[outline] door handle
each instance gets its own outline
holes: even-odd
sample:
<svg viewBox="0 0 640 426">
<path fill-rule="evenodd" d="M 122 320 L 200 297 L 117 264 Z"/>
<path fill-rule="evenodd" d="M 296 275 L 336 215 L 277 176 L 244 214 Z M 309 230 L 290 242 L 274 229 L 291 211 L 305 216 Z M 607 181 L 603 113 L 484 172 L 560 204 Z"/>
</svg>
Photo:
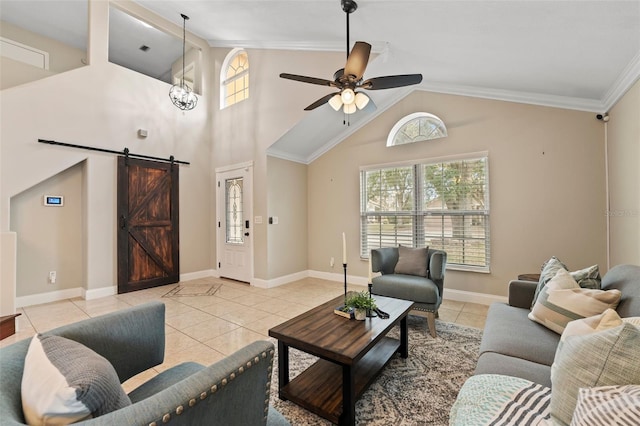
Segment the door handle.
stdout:
<svg viewBox="0 0 640 426">
<path fill-rule="evenodd" d="M 245 220 L 245 228 L 248 229 L 249 229 L 250 225 L 250 221 L 249 220 Z"/>
</svg>

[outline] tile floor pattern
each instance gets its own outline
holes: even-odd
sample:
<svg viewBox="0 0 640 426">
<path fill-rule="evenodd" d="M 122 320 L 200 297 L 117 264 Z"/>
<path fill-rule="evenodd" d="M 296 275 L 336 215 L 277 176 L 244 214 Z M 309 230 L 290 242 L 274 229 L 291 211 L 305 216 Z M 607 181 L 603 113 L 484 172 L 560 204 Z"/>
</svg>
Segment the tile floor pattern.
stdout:
<svg viewBox="0 0 640 426">
<path fill-rule="evenodd" d="M 1 347 L 63 325 L 154 300 L 160 300 L 166 304 L 166 346 L 164 363 L 129 379 L 124 385 L 126 392 L 130 391 L 162 371 L 182 362 L 193 361 L 206 365 L 213 363 L 254 341 L 268 339 L 268 330 L 280 323 L 342 294 L 343 288 L 341 283 L 312 278 L 308 278 L 270 289 L 261 289 L 230 280 L 214 278 L 205 278 L 179 283 L 184 286 L 221 285 L 213 296 L 162 297 L 176 288 L 176 284 L 91 300 L 78 298 L 21 308 L 17 311 L 23 314 L 17 318 L 17 334 L 0 341 Z M 438 311 L 440 320 L 478 328 L 483 328 L 488 306 L 477 304 L 445 300 Z M 363 291 L 366 287 L 353 285 L 348 290 Z"/>
</svg>

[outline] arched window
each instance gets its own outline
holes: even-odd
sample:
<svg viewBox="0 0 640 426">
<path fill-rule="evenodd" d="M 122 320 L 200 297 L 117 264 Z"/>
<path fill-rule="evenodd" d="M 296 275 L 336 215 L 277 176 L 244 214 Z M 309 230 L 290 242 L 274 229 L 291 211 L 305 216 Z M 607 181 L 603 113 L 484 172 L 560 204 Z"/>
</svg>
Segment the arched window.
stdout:
<svg viewBox="0 0 640 426">
<path fill-rule="evenodd" d="M 387 147 L 441 138 L 447 136 L 446 126 L 440 118 L 432 114 L 424 112 L 417 112 L 404 117 L 396 123 L 390 132 L 387 141 Z"/>
<path fill-rule="evenodd" d="M 246 99 L 249 97 L 249 68 L 248 55 L 244 49 L 237 48 L 230 51 L 223 63 L 221 70 L 221 82 L 220 108 L 222 109 Z"/>
</svg>

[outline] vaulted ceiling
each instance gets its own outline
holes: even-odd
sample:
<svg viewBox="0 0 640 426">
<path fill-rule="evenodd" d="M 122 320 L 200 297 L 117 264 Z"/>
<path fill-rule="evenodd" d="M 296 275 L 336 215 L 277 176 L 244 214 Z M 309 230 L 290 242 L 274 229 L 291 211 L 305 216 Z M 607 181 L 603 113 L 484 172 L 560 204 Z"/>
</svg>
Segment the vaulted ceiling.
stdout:
<svg viewBox="0 0 640 426">
<path fill-rule="evenodd" d="M 562 1 L 533 0 L 529 1 L 375 0 L 358 0 L 358 10 L 350 16 L 351 42 L 362 40 L 371 43 L 378 56 L 368 67 L 364 78 L 393 73 L 422 73 L 424 80 L 416 89 L 508 100 L 604 113 L 640 77 L 640 0 Z M 135 0 L 138 4 L 181 26 L 180 12 L 189 15 L 188 30 L 208 41 L 211 46 L 281 49 L 324 50 L 345 51 L 345 15 L 338 0 L 244 0 L 169 0 Z M 378 107 L 351 116 L 352 126 L 346 129 L 327 105 L 306 115 L 302 122 L 271 147 L 271 154 L 304 162 L 310 161 L 410 91 L 404 88 L 373 92 L 371 98 Z M 319 134 L 317 141 L 311 141 L 303 147 L 293 142 L 302 133 L 307 136 Z M 48 12 L 48 20 L 65 20 L 64 9 L 56 13 Z M 2 8 L 12 3 L 32 3 L 36 2 L 1 0 Z M 284 66 L 282 72 L 298 73 Z"/>
</svg>

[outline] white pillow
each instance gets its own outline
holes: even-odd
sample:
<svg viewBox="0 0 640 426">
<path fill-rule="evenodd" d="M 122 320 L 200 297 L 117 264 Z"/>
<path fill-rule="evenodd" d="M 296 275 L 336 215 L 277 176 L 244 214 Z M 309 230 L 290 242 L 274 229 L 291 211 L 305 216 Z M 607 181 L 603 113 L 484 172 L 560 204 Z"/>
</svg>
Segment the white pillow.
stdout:
<svg viewBox="0 0 640 426">
<path fill-rule="evenodd" d="M 37 334 L 32 340 L 25 358 L 24 369 L 21 387 L 22 406 L 25 418 L 29 425 L 63 425 L 98 416 L 131 405 L 131 401 L 124 391 L 114 368 L 106 359 L 80 343 L 58 336 Z"/>
<path fill-rule="evenodd" d="M 577 335 L 583 335 L 605 330 L 616 327 L 622 324 L 623 321 L 614 309 L 609 308 L 601 314 L 569 322 L 563 332 L 561 338 L 561 342 L 565 341 L 567 337 Z"/>
</svg>

